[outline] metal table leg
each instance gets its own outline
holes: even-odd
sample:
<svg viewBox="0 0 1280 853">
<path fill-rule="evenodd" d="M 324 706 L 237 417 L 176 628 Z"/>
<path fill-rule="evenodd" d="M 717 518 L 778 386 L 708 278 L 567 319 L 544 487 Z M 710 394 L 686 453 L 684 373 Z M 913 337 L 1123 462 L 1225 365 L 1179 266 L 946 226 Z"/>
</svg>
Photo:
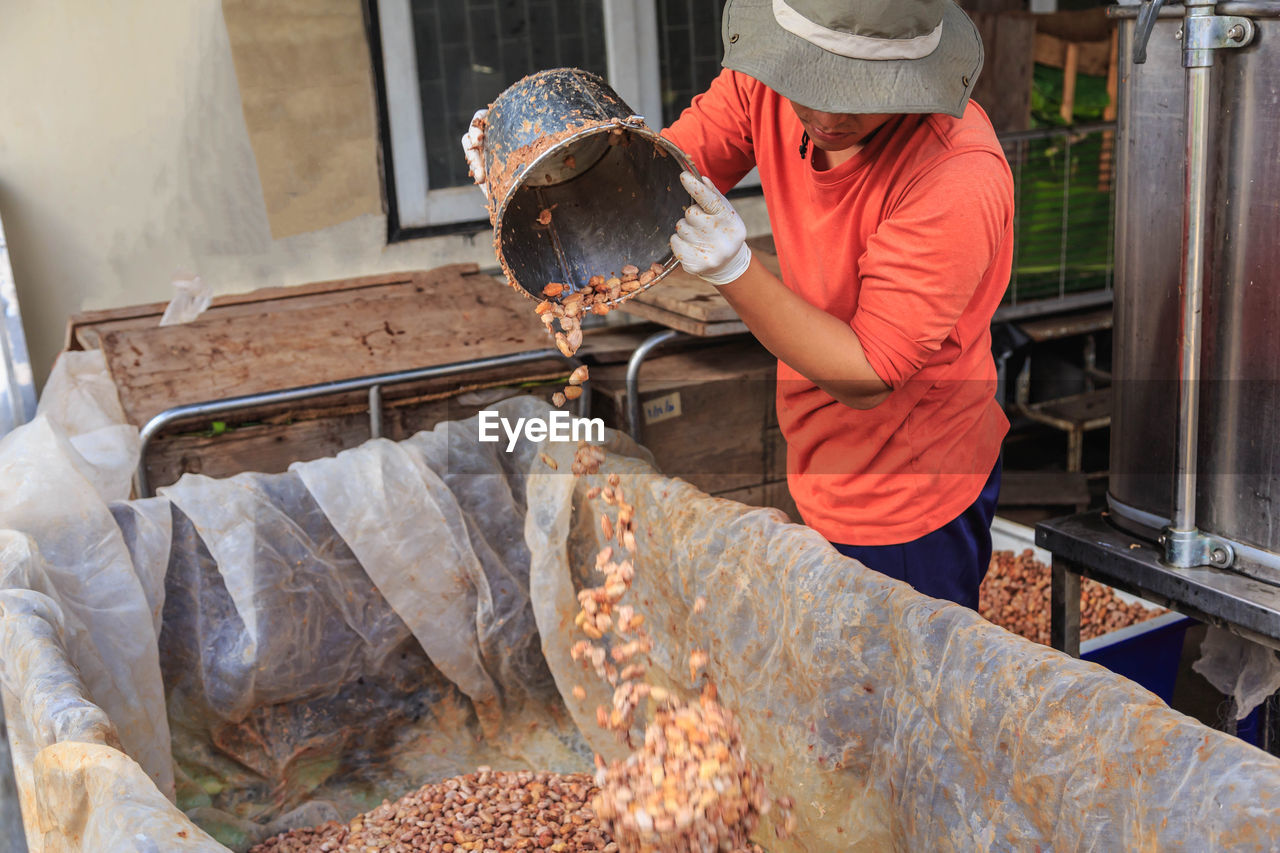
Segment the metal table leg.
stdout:
<svg viewBox="0 0 1280 853">
<path fill-rule="evenodd" d="M 1078 658 L 1080 654 L 1081 590 L 1081 576 L 1069 561 L 1054 555 L 1051 570 L 1051 609 L 1050 642 L 1052 647 Z"/>
<path fill-rule="evenodd" d="M 628 362 L 626 377 L 626 412 L 629 434 L 637 443 L 640 439 L 641 419 L 638 384 L 639 370 L 645 359 L 654 349 L 680 336 L 680 332 L 672 328 L 655 333 L 645 340 L 636 348 Z"/>
<path fill-rule="evenodd" d="M 1272 755 L 1280 755 L 1280 693 L 1275 693 L 1268 697 L 1262 704 L 1259 710 L 1258 727 L 1259 731 L 1258 746 Z"/>
<path fill-rule="evenodd" d="M 369 404 L 370 438 L 381 438 L 383 434 L 383 418 L 381 385 L 374 385 L 369 388 Z"/>
</svg>

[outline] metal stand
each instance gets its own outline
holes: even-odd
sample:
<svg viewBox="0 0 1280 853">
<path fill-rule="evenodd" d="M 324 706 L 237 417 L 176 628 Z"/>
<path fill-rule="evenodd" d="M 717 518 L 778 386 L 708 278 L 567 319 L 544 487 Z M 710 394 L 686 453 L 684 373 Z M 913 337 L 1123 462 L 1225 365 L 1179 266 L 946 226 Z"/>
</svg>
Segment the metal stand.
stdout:
<svg viewBox="0 0 1280 853">
<path fill-rule="evenodd" d="M 1081 610 L 1081 575 L 1065 560 L 1055 555 L 1052 559 L 1051 579 L 1050 642 L 1052 647 L 1078 658 L 1080 654 Z"/>
<path fill-rule="evenodd" d="M 1052 552 L 1050 645 L 1075 657 L 1080 655 L 1080 579 L 1087 577 L 1162 605 L 1206 623 L 1222 627 L 1246 639 L 1280 651 L 1280 587 L 1225 569 L 1209 566 L 1175 569 L 1163 564 L 1163 551 L 1112 526 L 1101 511 L 1040 523 L 1036 528 L 1036 544 Z M 1278 697 L 1272 697 L 1260 708 L 1259 725 L 1263 749 L 1280 756 Z"/>
<path fill-rule="evenodd" d="M 673 329 L 666 329 L 655 333 L 646 339 L 635 349 L 628 362 L 626 377 L 626 413 L 629 435 L 638 442 L 640 441 L 641 419 L 638 384 L 640 367 L 651 352 L 666 343 L 679 337 L 682 333 Z"/>
<path fill-rule="evenodd" d="M 382 388 L 387 385 L 444 377 L 466 372 L 523 364 L 552 359 L 563 359 L 575 368 L 582 363 L 576 359 L 565 359 L 557 349 L 544 349 L 323 383 L 178 406 L 157 414 L 141 430 L 140 456 L 134 480 L 135 495 L 139 498 L 152 497 L 152 491 L 146 475 L 146 451 L 151 440 L 164 428 L 177 421 L 229 413 L 262 405 L 291 402 L 339 393 L 368 390 L 369 396 L 371 438 L 382 436 Z M 590 390 L 584 382 L 582 395 L 578 398 L 578 414 L 584 418 L 590 410 Z"/>
<path fill-rule="evenodd" d="M 1273 755 L 1280 754 L 1280 692 L 1269 697 L 1260 708 L 1258 724 L 1259 728 L 1259 747 Z"/>
<path fill-rule="evenodd" d="M 1110 376 L 1096 367 L 1096 335 L 1111 330 L 1113 314 L 1108 310 L 1063 317 L 1051 317 L 1018 324 L 1019 331 L 1029 339 L 1027 353 L 1015 381 L 1013 409 L 1025 417 L 1066 433 L 1068 440 L 1066 471 L 1073 473 L 1083 472 L 1083 447 L 1085 432 L 1109 427 L 1111 416 L 1111 394 L 1108 388 L 1098 389 L 1094 386 L 1099 379 L 1108 385 Z M 1031 376 L 1034 345 L 1072 338 L 1082 338 L 1082 367 L 1085 386 L 1084 392 L 1038 402 L 1031 402 Z"/>
<path fill-rule="evenodd" d="M 1066 651 L 1073 638 L 1078 647 L 1079 577 L 1088 577 L 1203 621 L 1229 630 L 1247 639 L 1280 650 L 1280 587 L 1228 570 L 1209 566 L 1175 569 L 1162 563 L 1162 550 L 1111 525 L 1101 510 L 1040 523 L 1036 527 L 1036 544 L 1053 553 L 1052 611 L 1051 634 L 1055 647 Z M 1071 576 L 1076 577 L 1074 595 L 1070 594 Z M 1072 622 L 1073 601 L 1077 620 Z"/>
</svg>

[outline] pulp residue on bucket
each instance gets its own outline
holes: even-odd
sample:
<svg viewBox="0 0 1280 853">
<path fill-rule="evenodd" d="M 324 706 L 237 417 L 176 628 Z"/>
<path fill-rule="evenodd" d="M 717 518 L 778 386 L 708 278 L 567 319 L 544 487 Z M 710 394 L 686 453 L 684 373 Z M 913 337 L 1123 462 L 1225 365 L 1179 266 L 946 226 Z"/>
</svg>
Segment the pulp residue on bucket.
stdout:
<svg viewBox="0 0 1280 853">
<path fill-rule="evenodd" d="M 657 281 L 677 266 L 668 242 L 690 201 L 679 182 L 680 171 L 693 169 L 684 153 L 644 124 L 601 77 L 578 69 L 550 69 L 518 80 L 495 100 L 484 120 L 486 172 L 489 180 L 488 211 L 494 230 L 494 252 L 509 283 L 528 298 L 539 300 L 548 282 L 561 282 L 571 294 L 585 289 L 593 276 L 619 277 L 621 265 L 658 266 Z"/>
<path fill-rule="evenodd" d="M 635 127 L 616 119 L 598 126 L 593 134 L 590 123 L 583 122 L 518 149 L 495 177 L 489 196 L 490 219 L 494 226 L 493 251 L 510 286 L 530 299 L 538 299 L 545 281 L 523 282 L 513 269 L 504 245 L 503 213 L 519 188 L 529 188 L 537 192 L 543 184 L 550 186 L 582 179 L 615 147 L 627 147 L 633 144 Z M 564 217 L 557 217 L 557 211 L 565 202 L 549 200 L 537 205 L 537 214 L 527 226 L 540 236 L 547 235 L 561 259 L 559 275 L 554 279 L 566 285 L 566 295 L 586 289 L 590 279 L 598 275 L 607 279 L 621 276 L 623 268 L 632 264 L 646 270 L 653 268 L 657 271 L 640 289 L 646 289 L 675 268 L 676 263 L 667 246 L 667 239 L 679 217 L 670 211 L 671 225 L 661 236 L 661 257 L 620 256 L 615 268 L 590 270 L 584 281 L 574 281 L 574 276 L 563 274 L 572 263 L 563 257 L 564 232 L 552 233 L 552 229 L 563 228 Z M 614 204 L 617 216 L 627 216 L 643 209 L 636 189 L 629 190 L 617 181 L 598 181 L 588 189 L 592 197 L 610 197 L 627 192 L 629 197 Z M 616 307 L 639 291 L 628 291 L 609 299 L 609 307 Z M 659 145 L 651 143 L 652 157 L 665 159 L 670 155 Z M 671 182 L 667 181 L 657 192 L 674 192 Z M 558 173 L 547 166 L 549 162 L 563 164 Z M 602 145 L 597 143 L 601 138 L 608 141 Z"/>
</svg>

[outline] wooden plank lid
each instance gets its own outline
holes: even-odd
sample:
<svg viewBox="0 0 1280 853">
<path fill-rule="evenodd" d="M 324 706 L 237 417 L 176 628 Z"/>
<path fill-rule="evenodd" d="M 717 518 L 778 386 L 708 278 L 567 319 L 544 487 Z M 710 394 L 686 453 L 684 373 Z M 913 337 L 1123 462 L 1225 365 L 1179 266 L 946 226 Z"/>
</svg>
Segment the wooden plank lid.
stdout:
<svg viewBox="0 0 1280 853">
<path fill-rule="evenodd" d="M 344 379 L 546 348 L 549 342 L 526 301 L 496 280 L 479 274 L 475 265 L 452 265 L 431 270 L 274 289 L 220 299 L 192 323 L 159 328 L 159 315 L 142 309 L 81 324 L 74 334 L 83 342 L 99 341 L 129 420 L 140 427 L 155 415 L 174 406 Z"/>
</svg>

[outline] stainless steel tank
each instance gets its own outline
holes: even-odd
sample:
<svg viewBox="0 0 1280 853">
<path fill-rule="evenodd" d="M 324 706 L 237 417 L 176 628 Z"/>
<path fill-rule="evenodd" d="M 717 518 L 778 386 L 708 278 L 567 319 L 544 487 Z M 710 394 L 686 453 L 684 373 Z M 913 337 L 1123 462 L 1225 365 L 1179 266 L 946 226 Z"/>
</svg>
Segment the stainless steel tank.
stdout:
<svg viewBox="0 0 1280 853">
<path fill-rule="evenodd" d="M 1231 543 L 1235 570 L 1280 583 L 1280 60 L 1280 2 L 1217 4 L 1217 13 L 1249 16 L 1258 30 L 1247 47 L 1217 51 L 1210 105 L 1208 223 L 1205 259 L 1195 520 L 1200 530 Z M 1116 266 L 1110 501 L 1113 522 L 1148 537 L 1168 523 L 1172 513 L 1178 408 L 1181 237 L 1184 194 L 1186 76 L 1182 67 L 1181 16 L 1158 19 L 1148 45 L 1146 65 L 1133 65 L 1129 53 L 1136 24 L 1134 17 L 1120 19 L 1120 84 L 1117 165 Z"/>
</svg>

